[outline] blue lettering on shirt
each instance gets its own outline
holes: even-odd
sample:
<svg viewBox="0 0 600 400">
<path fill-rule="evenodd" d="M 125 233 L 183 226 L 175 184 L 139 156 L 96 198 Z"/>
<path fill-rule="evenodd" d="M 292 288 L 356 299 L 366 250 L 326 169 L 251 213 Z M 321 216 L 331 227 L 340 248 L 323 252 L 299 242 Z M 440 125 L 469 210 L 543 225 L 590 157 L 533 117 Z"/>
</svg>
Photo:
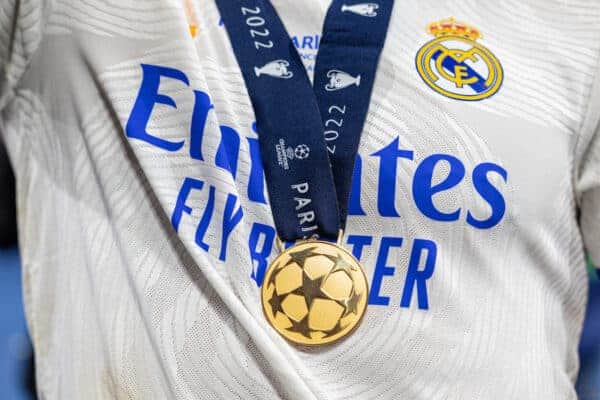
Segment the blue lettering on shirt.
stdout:
<svg viewBox="0 0 600 400">
<path fill-rule="evenodd" d="M 412 150 L 403 148 L 397 136 L 387 145 L 368 156 L 378 159 L 376 214 L 383 218 L 402 218 L 397 207 L 412 206 L 430 220 L 445 223 L 462 221 L 465 226 L 483 230 L 494 228 L 503 220 L 507 207 L 501 185 L 507 183 L 508 173 L 501 165 L 484 161 L 468 172 L 460 159 L 450 154 L 431 154 L 419 161 Z M 208 118 L 215 107 L 207 93 L 191 88 L 187 75 L 176 69 L 157 65 L 141 64 L 142 76 L 139 90 L 124 130 L 128 138 L 145 142 L 168 152 L 180 151 L 189 137 L 189 157 L 200 162 L 207 162 L 203 150 L 203 142 Z M 406 250 L 403 238 L 383 236 L 378 239 L 368 235 L 349 234 L 346 241 L 356 259 L 361 259 L 366 249 L 373 250 L 377 255 L 372 275 L 369 304 L 388 306 L 392 296 L 400 297 L 400 308 L 410 307 L 416 297 L 418 309 L 426 310 L 430 307 L 427 284 L 435 272 L 439 246 L 434 241 L 420 238 L 414 240 Z M 199 248 L 222 261 L 226 261 L 229 238 L 245 217 L 238 193 L 219 192 L 220 182 L 210 183 L 188 176 L 183 180 L 172 211 L 171 224 L 179 234 L 182 218 L 191 218 L 196 225 L 194 241 Z M 244 151 L 249 160 L 247 190 L 247 199 L 253 203 L 268 205 L 255 123 L 248 130 L 255 137 L 247 137 L 242 141 L 242 134 L 233 128 L 223 125 L 219 128 L 220 139 L 214 157 L 214 166 L 230 173 L 233 179 L 237 179 L 240 152 Z M 149 133 L 148 128 L 155 105 L 167 106 L 177 112 L 175 99 L 159 91 L 161 82 L 168 79 L 178 81 L 183 89 L 188 88 L 193 93 L 195 101 L 191 117 L 189 133 L 182 132 L 181 140 L 167 140 L 157 132 Z M 276 232 L 273 226 L 253 221 L 248 239 L 248 251 L 252 264 L 249 276 L 260 286 L 270 259 L 274 254 Z M 465 218 L 460 205 L 452 210 L 439 210 L 434 201 L 435 196 L 466 184 L 464 179 L 467 173 L 471 174 L 472 189 L 489 205 L 490 211 L 480 216 L 467 209 Z M 358 155 L 354 169 L 352 187 L 349 200 L 349 215 L 360 218 L 376 211 L 371 208 L 365 209 L 361 203 L 364 156 Z M 412 204 L 399 202 L 397 190 L 399 164 L 403 163 L 415 163 L 411 188 Z M 314 50 L 318 48 L 319 36 L 315 35 L 292 39 L 297 47 Z M 397 265 L 398 257 L 390 257 L 392 251 L 410 251 L 407 267 Z M 191 200 L 194 191 L 202 192 L 208 189 L 203 196 L 207 199 L 198 204 Z M 403 287 L 393 289 L 399 270 L 405 271 Z M 441 181 L 434 184 L 435 171 L 443 165 L 446 172 Z M 221 228 L 220 243 L 215 242 L 215 229 Z M 224 208 L 217 212 L 215 208 L 217 195 Z M 211 249 L 209 238 L 213 245 L 218 249 Z"/>
</svg>

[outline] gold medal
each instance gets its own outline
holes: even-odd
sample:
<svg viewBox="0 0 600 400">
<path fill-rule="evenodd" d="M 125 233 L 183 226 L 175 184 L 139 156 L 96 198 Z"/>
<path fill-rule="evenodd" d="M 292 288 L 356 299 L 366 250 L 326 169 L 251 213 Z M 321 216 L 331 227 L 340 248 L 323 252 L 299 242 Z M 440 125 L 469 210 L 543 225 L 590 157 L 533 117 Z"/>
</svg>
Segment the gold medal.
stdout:
<svg viewBox="0 0 600 400">
<path fill-rule="evenodd" d="M 355 329 L 365 313 L 368 299 L 368 283 L 364 272 L 358 261 L 347 251 L 335 243 L 313 240 L 303 241 L 284 251 L 276 258 L 267 270 L 262 287 L 262 303 L 265 316 L 274 329 L 286 339 L 297 344 L 306 345 L 322 345 L 332 343 L 345 337 Z"/>
</svg>

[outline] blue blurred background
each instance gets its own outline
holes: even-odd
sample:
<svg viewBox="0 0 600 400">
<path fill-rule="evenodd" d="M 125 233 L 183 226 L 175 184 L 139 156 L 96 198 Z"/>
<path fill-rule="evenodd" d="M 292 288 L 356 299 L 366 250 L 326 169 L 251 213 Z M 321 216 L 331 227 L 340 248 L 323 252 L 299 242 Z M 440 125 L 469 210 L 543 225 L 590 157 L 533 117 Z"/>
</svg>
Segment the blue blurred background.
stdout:
<svg viewBox="0 0 600 400">
<path fill-rule="evenodd" d="M 12 400 L 33 399 L 32 377 L 31 373 L 32 353 L 23 312 L 20 286 L 20 269 L 18 251 L 14 248 L 0 249 L 0 399 Z"/>
<path fill-rule="evenodd" d="M 582 338 L 580 345 L 580 350 L 581 368 L 577 385 L 577 389 L 581 400 L 596 400 L 600 399 L 600 279 L 598 279 L 598 271 L 595 271 L 590 265 L 590 296 Z"/>
<path fill-rule="evenodd" d="M 21 287 L 21 278 L 19 256 L 17 248 L 17 237 L 15 216 L 14 181 L 5 150 L 0 140 L 0 400 L 11 400 L 34 399 L 33 356 L 28 336 L 23 310 Z"/>
<path fill-rule="evenodd" d="M 33 355 L 28 337 L 22 302 L 20 262 L 17 247 L 14 196 L 14 181 L 5 152 L 0 141 L 0 400 L 14 400 L 35 399 Z M 581 369 L 577 385 L 580 400 L 600 400 L 600 282 L 594 269 L 590 265 L 590 300 L 582 339 L 580 347 Z M 526 400 L 545 400 L 543 399 L 522 399 Z"/>
</svg>

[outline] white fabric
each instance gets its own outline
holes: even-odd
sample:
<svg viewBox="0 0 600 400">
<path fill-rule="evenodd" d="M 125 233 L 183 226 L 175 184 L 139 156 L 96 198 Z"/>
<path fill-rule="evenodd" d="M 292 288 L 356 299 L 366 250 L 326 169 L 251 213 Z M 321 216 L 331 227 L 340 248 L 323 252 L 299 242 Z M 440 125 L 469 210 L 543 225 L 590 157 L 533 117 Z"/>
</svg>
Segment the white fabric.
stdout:
<svg viewBox="0 0 600 400">
<path fill-rule="evenodd" d="M 177 0 L 128 1 L 4 0 L 0 3 L 0 127 L 16 171 L 25 304 L 37 362 L 38 391 L 43 399 L 405 399 L 416 400 L 469 399 L 576 399 L 573 383 L 578 373 L 577 349 L 587 297 L 584 243 L 596 264 L 600 265 L 600 174 L 599 103 L 600 4 L 593 0 L 463 1 L 397 0 L 359 152 L 362 159 L 361 204 L 366 216 L 350 216 L 345 245 L 352 250 L 348 235 L 369 237 L 360 257 L 371 284 L 377 268 L 393 268 L 393 275 L 384 275 L 377 295 L 389 297 L 389 305 L 371 304 L 360 328 L 340 344 L 316 349 L 294 348 L 277 335 L 264 321 L 249 240 L 256 226 L 273 227 L 269 206 L 249 199 L 248 181 L 252 166 L 248 139 L 257 138 L 251 127 L 254 118 L 241 75 L 213 1 L 197 0 L 187 9 Z M 426 32 L 427 24 L 451 16 L 475 26 L 484 34 L 478 41 L 496 56 L 504 68 L 504 84 L 495 96 L 475 103 L 446 98 L 425 85 L 414 66 L 417 51 L 434 37 Z M 125 129 L 142 82 L 141 64 L 159 65 L 185 72 L 190 84 L 162 78 L 159 92 L 173 98 L 178 108 L 156 105 L 147 130 L 157 137 L 185 144 L 173 153 L 126 136 Z M 448 154 L 464 164 L 465 176 L 459 185 L 434 196 L 434 205 L 445 213 L 461 209 L 458 221 L 442 222 L 426 217 L 417 207 L 411 190 L 418 165 L 432 154 Z M 427 283 L 428 310 L 419 307 L 415 288 L 408 308 L 400 305 L 415 239 L 431 240 L 438 246 L 434 273 Z M 509 179 L 489 178 L 505 199 L 506 214 L 495 227 L 480 230 L 466 223 L 468 212 L 480 220 L 490 215 L 490 207 L 474 188 L 472 171 L 485 161 L 505 168 Z M 292 36 L 302 39 L 319 35 L 329 1 L 273 1 Z M 413 151 L 413 159 L 398 158 L 393 205 L 398 217 L 382 216 L 378 207 L 379 181 L 393 170 L 380 171 L 377 152 L 398 138 L 400 148 Z M 213 106 L 202 136 L 203 161 L 190 157 L 190 127 L 195 89 L 209 95 Z M 236 176 L 215 164 L 221 140 L 220 125 L 236 129 L 241 141 Z M 244 216 L 226 241 L 226 261 L 220 261 L 226 200 L 232 193 Z M 185 202 L 192 213 L 183 213 L 177 234 L 170 222 L 185 178 L 203 180 L 204 188 L 191 191 Z M 214 205 L 207 232 L 196 242 L 196 233 L 213 195 Z M 308 42 L 300 50 L 310 71 L 316 50 Z M 381 253 L 387 237 L 402 238 L 402 245 Z M 447 176 L 449 166 L 443 163 L 434 171 L 436 184 Z M 195 39 L 190 36 L 189 22 L 199 26 Z"/>
<path fill-rule="evenodd" d="M 593 133 L 581 139 L 578 148 L 582 153 L 580 159 L 578 179 L 576 189 L 580 197 L 581 212 L 580 221 L 584 241 L 593 265 L 600 267 L 600 121 L 600 74 L 596 76 L 590 100 L 588 118 L 584 121 L 583 130 Z"/>
</svg>

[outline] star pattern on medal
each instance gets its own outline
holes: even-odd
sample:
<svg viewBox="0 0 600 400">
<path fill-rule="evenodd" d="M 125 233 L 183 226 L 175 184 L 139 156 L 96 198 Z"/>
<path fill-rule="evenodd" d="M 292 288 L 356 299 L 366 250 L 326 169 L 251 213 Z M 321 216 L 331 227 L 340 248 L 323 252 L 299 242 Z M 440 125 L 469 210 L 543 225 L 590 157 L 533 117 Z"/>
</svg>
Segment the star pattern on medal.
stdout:
<svg viewBox="0 0 600 400">
<path fill-rule="evenodd" d="M 326 338 L 331 337 L 345 329 L 349 324 L 353 324 L 352 319 L 348 320 L 344 318 L 351 315 L 359 316 L 359 306 L 364 294 L 356 290 L 354 277 L 359 268 L 347 260 L 345 255 L 340 252 L 332 254 L 325 254 L 315 246 L 308 246 L 296 251 L 290 251 L 288 259 L 274 265 L 275 270 L 270 274 L 267 285 L 274 286 L 273 292 L 266 302 L 273 316 L 282 313 L 290 324 L 280 328 L 299 335 L 311 340 L 315 338 L 314 333 L 319 337 Z M 323 299 L 326 305 L 326 301 L 337 303 L 342 309 L 336 318 L 335 325 L 329 329 L 317 329 L 311 326 L 310 317 L 316 299 Z M 333 297 L 324 290 L 325 283 L 332 275 L 342 271 L 352 283 L 350 293 L 342 299 Z M 294 268 L 299 267 L 301 271 L 301 280 L 294 290 L 279 293 L 276 280 L 278 273 L 295 264 Z M 307 271 L 307 260 L 317 256 L 325 256 L 331 263 L 331 267 L 327 272 L 315 277 Z M 289 295 L 299 296 L 306 305 L 306 312 L 298 314 L 294 317 L 287 314 L 285 304 Z"/>
<path fill-rule="evenodd" d="M 303 268 L 307 258 L 311 257 L 315 255 L 314 251 L 316 248 L 316 246 L 312 246 L 308 248 L 307 249 L 295 251 L 290 253 L 290 257 L 291 259 L 288 263 L 294 262 L 302 268 Z"/>
<path fill-rule="evenodd" d="M 269 285 L 275 284 L 275 281 L 278 274 L 284 267 L 293 263 L 296 263 L 300 268 L 304 269 L 304 264 L 307 258 L 314 255 L 314 251 L 316 247 L 311 247 L 306 249 L 293 252 L 290 253 L 290 260 L 286 264 L 278 266 L 278 268 L 271 274 L 269 279 L 268 284 Z"/>
<path fill-rule="evenodd" d="M 308 315 L 301 320 L 297 322 L 292 319 L 290 319 L 292 326 L 286 329 L 289 330 L 287 331 L 298 333 L 309 339 L 312 337 L 310 333 L 315 331 L 311 330 L 308 324 Z"/>
<path fill-rule="evenodd" d="M 269 300 L 269 304 L 271 307 L 274 316 L 278 312 L 284 312 L 282 308 L 282 297 L 285 297 L 274 292 L 272 296 Z"/>
<path fill-rule="evenodd" d="M 328 258 L 334 262 L 334 266 L 329 274 L 339 271 L 343 271 L 348 274 L 351 279 L 352 277 L 351 272 L 357 271 L 357 267 L 349 263 L 339 254 L 335 256 L 328 256 Z"/>
<path fill-rule="evenodd" d="M 308 310 L 311 310 L 314 301 L 319 298 L 324 299 L 329 299 L 329 297 L 322 289 L 323 282 L 327 277 L 329 275 L 323 275 L 316 278 L 312 278 L 309 276 L 304 268 L 304 263 L 307 257 L 313 256 L 314 254 L 311 249 L 311 253 L 302 250 L 301 254 L 291 255 L 293 260 L 302 267 L 302 286 L 290 293 L 292 293 L 303 297 L 305 301 Z M 298 322 L 291 320 L 292 326 L 286 329 L 292 332 L 299 333 L 308 338 L 311 338 L 310 332 L 313 332 L 308 325 L 308 315 Z M 301 264 L 297 262 L 301 260 Z"/>
<path fill-rule="evenodd" d="M 341 323 L 341 318 L 334 327 L 330 330 L 325 332 L 325 338 L 330 337 L 336 334 L 342 330 L 344 328 Z"/>
<path fill-rule="evenodd" d="M 352 293 L 349 299 L 346 299 L 342 301 L 343 305 L 345 309 L 343 316 L 344 317 L 350 314 L 351 313 L 357 315 L 358 311 L 358 305 L 360 300 L 362 296 L 362 294 L 357 293 L 355 289 L 353 287 Z"/>
<path fill-rule="evenodd" d="M 327 274 L 313 279 L 307 273 L 303 268 L 302 281 L 302 286 L 291 293 L 293 293 L 304 297 L 307 307 L 310 310 L 314 301 L 319 298 L 325 299 L 329 299 L 329 296 L 323 291 L 322 286 L 323 281 L 327 278 Z"/>
</svg>

